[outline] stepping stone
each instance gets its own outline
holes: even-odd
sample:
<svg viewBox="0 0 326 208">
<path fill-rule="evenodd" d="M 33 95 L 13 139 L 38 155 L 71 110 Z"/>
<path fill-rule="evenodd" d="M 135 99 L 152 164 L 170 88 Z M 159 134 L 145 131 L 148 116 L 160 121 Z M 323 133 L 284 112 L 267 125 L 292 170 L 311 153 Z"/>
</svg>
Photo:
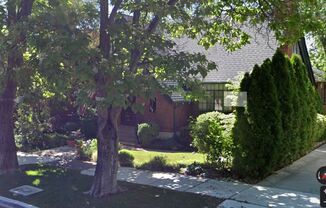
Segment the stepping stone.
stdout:
<svg viewBox="0 0 326 208">
<path fill-rule="evenodd" d="M 169 189 L 180 191 L 185 191 L 205 182 L 208 179 L 204 179 L 195 177 L 191 177 L 178 174 L 170 173 L 152 173 L 151 177 L 156 180 L 154 183 L 150 184 L 152 186 Z"/>
<path fill-rule="evenodd" d="M 17 187 L 9 190 L 9 192 L 10 192 L 16 195 L 27 196 L 29 196 L 40 192 L 43 191 L 42 189 L 27 185 L 22 185 L 24 186 Z"/>
<path fill-rule="evenodd" d="M 15 200 L 3 197 L 0 196 L 0 207 L 11 208 L 11 207 L 16 208 L 38 208 L 32 205 L 28 204 Z"/>
<path fill-rule="evenodd" d="M 295 208 L 299 207 L 305 208 L 320 207 L 320 203 L 319 196 L 317 195 L 299 192 L 287 190 L 273 188 L 269 188 L 260 186 L 254 186 L 231 198 L 237 201 L 244 201 L 249 203 L 256 204 L 267 207 L 278 207 Z"/>
<path fill-rule="evenodd" d="M 217 207 L 219 208 L 265 208 L 265 207 L 257 205 L 245 203 L 244 202 L 240 202 L 232 200 L 226 200 Z"/>
<path fill-rule="evenodd" d="M 238 182 L 231 182 L 221 181 L 210 179 L 205 182 L 191 189 L 187 190 L 187 192 L 195 193 L 199 194 L 206 195 L 218 198 L 229 198 L 249 188 L 250 186 L 246 184 Z"/>
</svg>

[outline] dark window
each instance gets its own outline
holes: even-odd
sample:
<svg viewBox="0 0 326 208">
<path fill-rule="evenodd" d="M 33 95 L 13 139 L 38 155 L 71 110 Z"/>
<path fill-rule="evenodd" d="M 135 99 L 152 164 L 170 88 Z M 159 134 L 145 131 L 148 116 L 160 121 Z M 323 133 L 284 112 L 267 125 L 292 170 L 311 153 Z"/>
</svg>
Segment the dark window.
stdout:
<svg viewBox="0 0 326 208">
<path fill-rule="evenodd" d="M 150 99 L 149 106 L 149 111 L 154 113 L 155 112 L 156 112 L 157 103 L 156 98 L 152 98 L 154 99 Z"/>
<path fill-rule="evenodd" d="M 230 107 L 224 106 L 224 92 L 227 91 L 228 91 L 224 83 L 219 83 L 221 84 L 206 84 L 203 86 L 206 92 L 206 96 L 205 99 L 200 100 L 199 103 L 199 108 L 200 112 L 219 111 L 224 111 L 222 112 L 230 111 L 233 109 Z"/>
</svg>

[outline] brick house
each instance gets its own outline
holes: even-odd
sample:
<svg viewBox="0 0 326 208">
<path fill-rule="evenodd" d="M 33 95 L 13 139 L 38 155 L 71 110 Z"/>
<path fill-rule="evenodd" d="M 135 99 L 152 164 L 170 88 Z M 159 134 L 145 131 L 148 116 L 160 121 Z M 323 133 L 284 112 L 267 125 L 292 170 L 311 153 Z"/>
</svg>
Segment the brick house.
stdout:
<svg viewBox="0 0 326 208">
<path fill-rule="evenodd" d="M 134 135 L 136 125 L 143 122 L 156 122 L 160 127 L 160 138 L 169 138 L 177 134 L 184 127 L 188 125 L 190 117 L 193 117 L 201 113 L 215 110 L 225 112 L 231 111 L 233 107 L 224 106 L 224 92 L 228 91 L 226 84 L 237 77 L 241 73 L 250 72 L 253 68 L 255 64 L 262 64 L 264 60 L 273 56 L 278 46 L 276 38 L 256 33 L 252 33 L 253 38 L 252 43 L 245 46 L 239 50 L 232 52 L 228 52 L 222 47 L 218 45 L 207 50 L 197 44 L 196 40 L 189 39 L 185 38 L 176 40 L 178 50 L 190 52 L 200 52 L 206 55 L 207 59 L 215 62 L 218 66 L 218 70 L 210 72 L 206 77 L 202 79 L 202 83 L 207 95 L 206 99 L 203 99 L 198 102 L 190 102 L 184 100 L 180 93 L 175 92 L 170 95 L 157 94 L 155 98 L 149 101 L 139 100 L 135 102 L 142 102 L 145 107 L 144 114 L 135 114 L 129 109 L 123 111 L 121 117 L 121 123 L 123 127 L 121 131 L 129 132 L 127 136 Z M 293 53 L 300 54 L 308 69 L 308 73 L 311 81 L 316 84 L 304 38 L 292 47 L 287 47 L 283 49 L 289 56 Z M 325 96 L 325 84 L 323 90 Z"/>
</svg>

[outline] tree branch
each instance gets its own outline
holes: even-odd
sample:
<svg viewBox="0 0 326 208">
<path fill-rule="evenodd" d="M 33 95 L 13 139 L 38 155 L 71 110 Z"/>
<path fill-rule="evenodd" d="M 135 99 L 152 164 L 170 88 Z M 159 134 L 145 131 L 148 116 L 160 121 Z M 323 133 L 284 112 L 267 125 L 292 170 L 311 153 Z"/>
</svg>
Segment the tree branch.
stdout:
<svg viewBox="0 0 326 208">
<path fill-rule="evenodd" d="M 135 71 L 135 70 L 137 67 L 139 61 L 144 50 L 143 48 L 139 49 L 135 49 L 133 52 L 131 60 L 129 69 L 131 70 L 129 71 Z M 153 33 L 154 33 L 158 26 L 161 19 L 162 18 L 158 15 L 155 15 L 146 30 L 149 35 Z M 179 1 L 177 0 L 169 0 L 167 4 L 167 5 L 172 6 L 173 6 Z"/>
<path fill-rule="evenodd" d="M 134 26 L 138 26 L 139 24 L 141 14 L 140 9 L 136 9 L 134 12 L 133 19 L 133 24 Z M 142 0 L 135 0 L 135 4 L 138 5 L 140 5 L 141 1 Z"/>
<path fill-rule="evenodd" d="M 138 56 L 139 51 L 138 47 L 138 43 L 137 43 L 139 39 L 138 34 L 135 34 L 134 39 L 134 47 L 131 52 L 130 61 L 133 65 L 136 64 L 132 61 Z M 139 24 L 141 13 L 139 9 L 138 9 L 134 11 L 133 20 L 133 27 L 139 28 Z M 141 1 L 142 0 L 135 0 L 135 4 L 139 5 Z"/>
<path fill-rule="evenodd" d="M 158 25 L 160 20 L 161 20 L 161 17 L 159 15 L 155 15 L 151 22 L 150 23 L 147 29 L 147 30 L 149 34 L 153 33 L 156 29 Z M 174 6 L 177 2 L 179 0 L 169 0 L 167 4 L 167 5 L 172 6 Z"/>
<path fill-rule="evenodd" d="M 121 5 L 123 0 L 117 0 L 112 10 L 108 20 L 108 27 L 112 25 L 114 23 L 115 19 L 116 16 L 119 9 Z"/>
<path fill-rule="evenodd" d="M 111 46 L 109 31 L 109 27 L 113 24 L 118 11 L 121 5 L 123 0 L 117 0 L 109 16 L 109 5 L 108 0 L 101 0 L 100 3 L 100 44 L 99 48 L 100 48 L 104 58 L 109 59 L 110 56 Z"/>
<path fill-rule="evenodd" d="M 100 0 L 100 42 L 99 47 L 101 51 L 103 56 L 108 59 L 110 55 L 110 43 L 109 36 L 107 32 L 108 24 L 108 15 L 109 5 L 108 0 Z"/>
<path fill-rule="evenodd" d="M 18 21 L 27 17 L 31 14 L 32 10 L 33 4 L 35 0 L 22 0 L 20 6 L 20 10 L 17 15 L 17 19 Z"/>
</svg>

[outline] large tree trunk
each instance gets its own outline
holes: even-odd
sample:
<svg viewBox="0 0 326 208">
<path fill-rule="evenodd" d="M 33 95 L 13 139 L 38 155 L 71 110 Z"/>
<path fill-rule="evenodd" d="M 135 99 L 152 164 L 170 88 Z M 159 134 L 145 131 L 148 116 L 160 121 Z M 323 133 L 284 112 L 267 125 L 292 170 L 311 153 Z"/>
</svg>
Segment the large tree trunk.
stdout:
<svg viewBox="0 0 326 208">
<path fill-rule="evenodd" d="M 0 97 L 0 174 L 1 174 L 17 170 L 18 168 L 18 162 L 16 152 L 16 148 L 14 136 L 14 124 L 13 120 L 14 106 L 14 101 L 16 94 L 16 83 L 9 79 L 5 84 L 4 90 Z"/>
<path fill-rule="evenodd" d="M 17 38 L 9 48 L 8 59 L 8 66 L 7 71 L 5 75 L 5 81 L 3 87 L 0 91 L 0 174 L 10 172 L 18 169 L 18 161 L 16 153 L 16 148 L 14 136 L 14 123 L 13 119 L 14 115 L 14 108 L 17 89 L 17 84 L 15 80 L 15 69 L 19 69 L 23 64 L 23 57 L 22 46 L 25 46 L 26 42 L 26 38 L 25 31 L 21 31 Z M 34 0 L 21 0 L 17 5 L 15 1 L 8 1 L 6 5 L 8 14 L 7 21 L 7 27 L 9 28 L 13 27 L 20 21 L 25 21 L 32 11 Z M 16 6 L 19 5 L 19 9 L 17 9 Z M 11 30 L 8 31 L 12 32 Z"/>
<path fill-rule="evenodd" d="M 118 133 L 118 119 L 121 113 L 121 108 L 114 108 L 98 107 L 98 137 L 97 142 L 98 152 L 98 156 L 95 174 L 94 180 L 90 191 L 89 192 L 90 195 L 97 198 L 106 196 L 114 194 L 120 191 L 117 183 L 118 161 L 118 150 L 119 146 Z"/>
</svg>

